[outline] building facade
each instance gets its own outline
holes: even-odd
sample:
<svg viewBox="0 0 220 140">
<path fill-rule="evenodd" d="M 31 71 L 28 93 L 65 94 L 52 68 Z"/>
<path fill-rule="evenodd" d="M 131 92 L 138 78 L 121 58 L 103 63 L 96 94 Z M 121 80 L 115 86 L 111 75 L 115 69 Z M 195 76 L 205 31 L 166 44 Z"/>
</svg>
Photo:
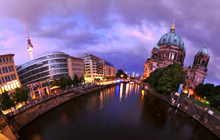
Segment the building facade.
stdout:
<svg viewBox="0 0 220 140">
<path fill-rule="evenodd" d="M 111 77 L 115 77 L 116 75 L 116 68 L 110 63 L 105 60 L 103 60 L 104 66 L 104 77 L 111 78 Z"/>
<path fill-rule="evenodd" d="M 161 37 L 156 46 L 153 48 L 151 56 L 147 60 L 144 64 L 144 73 L 143 77 L 145 80 L 148 76 L 149 78 L 150 73 L 157 69 L 165 67 L 171 64 L 176 63 L 183 64 L 186 55 L 185 50 L 184 43 L 182 39 L 175 31 L 174 22 L 169 33 L 167 33 Z M 199 51 L 195 56 L 194 61 L 192 68 L 183 67 L 185 68 L 183 69 L 187 72 L 186 83 L 186 89 L 195 89 L 195 88 L 198 84 L 203 83 L 204 80 L 207 75 L 207 66 L 210 58 L 208 54 L 208 51 L 205 47 Z"/>
<path fill-rule="evenodd" d="M 90 54 L 85 54 L 81 56 L 78 57 L 84 60 L 84 76 L 85 80 L 89 82 L 93 82 L 95 78 L 99 79 L 102 79 L 103 75 L 104 77 L 104 73 L 103 68 L 104 70 L 103 60 L 100 58 L 94 55 Z"/>
<path fill-rule="evenodd" d="M 17 67 L 17 70 L 20 81 L 23 86 L 34 83 L 47 80 L 49 81 L 53 79 L 53 77 L 57 77 L 61 76 L 68 77 L 68 71 L 67 58 L 70 56 L 62 52 L 54 52 L 49 54 L 48 54 L 32 60 L 24 64 Z"/>
<path fill-rule="evenodd" d="M 81 58 L 84 60 L 84 76 L 86 81 L 88 82 L 92 82 L 96 79 L 103 79 L 103 77 L 115 77 L 116 73 L 116 69 L 113 66 L 113 65 L 102 59 L 94 55 L 90 54 L 85 54 L 81 56 L 78 57 Z"/>
<path fill-rule="evenodd" d="M 75 57 L 69 56 L 67 59 L 68 69 L 69 75 L 71 79 L 75 79 L 74 78 L 75 73 L 78 77 L 80 77 L 84 76 L 84 64 L 83 59 L 82 59 Z"/>
<path fill-rule="evenodd" d="M 21 86 L 17 73 L 16 68 L 14 62 L 14 54 L 8 54 L 4 55 L 0 55 L 0 94 L 1 94 L 6 91 L 10 94 L 14 92 L 15 91 L 15 87 L 16 88 L 22 87 Z"/>
</svg>

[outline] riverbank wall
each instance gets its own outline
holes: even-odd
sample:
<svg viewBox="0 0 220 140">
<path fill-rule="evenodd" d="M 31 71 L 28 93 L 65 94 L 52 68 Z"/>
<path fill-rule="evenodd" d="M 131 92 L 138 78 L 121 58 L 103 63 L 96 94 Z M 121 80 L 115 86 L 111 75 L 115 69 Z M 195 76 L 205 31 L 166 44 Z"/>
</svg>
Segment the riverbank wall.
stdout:
<svg viewBox="0 0 220 140">
<path fill-rule="evenodd" d="M 65 90 L 61 93 L 50 96 L 52 97 L 45 98 L 39 101 L 35 101 L 28 104 L 26 106 L 24 109 L 19 111 L 12 114 L 7 115 L 7 119 L 5 116 L 4 122 L 8 122 L 7 123 L 6 127 L 11 126 L 9 130 L 14 134 L 12 135 L 4 135 L 6 136 L 10 139 L 18 139 L 19 137 L 17 133 L 20 129 L 26 125 L 40 116 L 53 109 L 64 103 L 73 99 L 80 96 L 96 91 L 109 87 L 114 86 L 118 83 L 114 83 L 116 84 L 102 85 L 92 87 L 84 88 L 81 87 L 77 88 L 67 89 Z"/>
<path fill-rule="evenodd" d="M 195 104 L 189 100 L 188 100 L 184 98 L 180 98 L 179 101 L 180 105 L 178 109 L 183 112 L 187 115 L 191 117 L 191 118 L 195 120 L 203 126 L 205 127 L 214 134 L 220 139 L 220 119 L 218 116 L 214 115 L 210 115 L 205 109 L 200 106 L 196 104 Z M 156 93 L 148 84 L 143 84 L 143 89 L 148 93 L 146 94 L 150 94 L 159 98 L 167 103 L 171 106 L 171 96 L 167 96 L 160 94 Z M 151 92 L 148 92 L 149 91 Z"/>
</svg>

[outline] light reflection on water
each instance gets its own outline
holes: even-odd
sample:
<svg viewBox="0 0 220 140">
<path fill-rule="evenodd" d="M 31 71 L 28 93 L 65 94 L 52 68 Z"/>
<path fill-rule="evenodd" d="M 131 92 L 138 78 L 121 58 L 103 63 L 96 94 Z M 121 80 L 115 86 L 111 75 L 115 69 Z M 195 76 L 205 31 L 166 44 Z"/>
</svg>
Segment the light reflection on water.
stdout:
<svg viewBox="0 0 220 140">
<path fill-rule="evenodd" d="M 173 139 L 183 140 L 218 139 L 204 128 L 181 112 L 176 112 L 165 103 L 147 93 L 147 92 L 141 90 L 140 86 L 136 84 L 128 84 L 122 84 L 109 88 L 82 96 L 62 105 L 40 117 L 22 129 L 19 133 L 22 140 L 31 140 L 38 139 L 47 140 L 92 139 L 135 139 L 168 139 L 172 140 Z"/>
</svg>

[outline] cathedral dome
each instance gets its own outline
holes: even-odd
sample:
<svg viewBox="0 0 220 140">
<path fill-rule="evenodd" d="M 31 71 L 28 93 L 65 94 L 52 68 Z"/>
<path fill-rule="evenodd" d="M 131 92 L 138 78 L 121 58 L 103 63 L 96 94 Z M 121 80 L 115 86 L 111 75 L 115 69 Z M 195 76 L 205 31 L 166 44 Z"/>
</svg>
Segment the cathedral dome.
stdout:
<svg viewBox="0 0 220 140">
<path fill-rule="evenodd" d="M 185 52 L 184 43 L 182 39 L 179 35 L 175 33 L 174 22 L 171 28 L 170 32 L 167 33 L 162 36 L 158 42 L 158 45 L 172 45 L 177 46 L 184 50 Z"/>
<path fill-rule="evenodd" d="M 209 56 L 208 52 L 209 51 L 205 48 L 202 49 L 197 52 L 200 53 L 205 54 Z"/>
</svg>

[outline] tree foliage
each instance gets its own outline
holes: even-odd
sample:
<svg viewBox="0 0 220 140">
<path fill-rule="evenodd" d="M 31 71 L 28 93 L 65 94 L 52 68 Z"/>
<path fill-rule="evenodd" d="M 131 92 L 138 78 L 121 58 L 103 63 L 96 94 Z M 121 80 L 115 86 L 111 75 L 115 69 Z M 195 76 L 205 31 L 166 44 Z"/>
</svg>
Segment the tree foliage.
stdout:
<svg viewBox="0 0 220 140">
<path fill-rule="evenodd" d="M 76 87 L 79 83 L 80 81 L 80 80 L 78 76 L 76 75 L 78 74 L 74 74 L 73 83 Z"/>
<path fill-rule="evenodd" d="M 58 82 L 58 86 L 59 86 L 63 88 L 67 86 L 67 80 L 64 76 L 60 76 Z"/>
<path fill-rule="evenodd" d="M 71 86 L 72 84 L 72 80 L 68 75 L 67 81 L 66 81 L 68 86 Z"/>
<path fill-rule="evenodd" d="M 146 82 L 150 84 L 157 92 L 164 94 L 169 94 L 169 93 L 177 91 L 180 84 L 185 84 L 185 81 L 186 73 L 183 69 L 183 65 L 175 63 L 166 67 L 158 69 L 152 72 L 148 78 L 143 81 Z"/>
<path fill-rule="evenodd" d="M 13 93 L 13 98 L 16 103 L 19 103 L 25 101 L 25 103 L 28 99 L 28 91 L 24 88 L 16 88 L 15 91 L 14 95 Z"/>
<path fill-rule="evenodd" d="M 13 100 L 11 100 L 10 95 L 9 97 L 8 92 L 5 92 L 1 94 L 0 97 L 0 101 L 2 110 L 6 110 L 11 108 L 12 107 L 16 105 L 14 103 Z"/>
<path fill-rule="evenodd" d="M 80 84 L 86 83 L 85 82 L 85 80 L 83 75 L 82 75 L 79 80 Z"/>
<path fill-rule="evenodd" d="M 57 81 L 56 77 L 53 77 L 52 86 L 58 86 L 59 84 L 58 79 Z"/>
<path fill-rule="evenodd" d="M 215 87 L 215 92 L 214 90 L 215 93 L 213 94 L 220 96 L 220 85 L 219 85 Z"/>
<path fill-rule="evenodd" d="M 128 75 L 124 73 L 125 72 L 121 69 L 118 69 L 117 74 L 116 72 L 116 77 L 120 78 L 124 78 L 127 79 Z"/>
<path fill-rule="evenodd" d="M 218 95 L 210 97 L 209 102 L 210 102 L 210 106 L 215 108 L 219 110 L 220 112 L 220 95 Z"/>
<path fill-rule="evenodd" d="M 216 93 L 214 84 L 206 83 L 208 84 L 200 84 L 195 88 L 195 92 L 197 96 L 199 96 L 204 99 L 208 99 L 209 100 L 213 95 L 214 97 Z"/>
</svg>

